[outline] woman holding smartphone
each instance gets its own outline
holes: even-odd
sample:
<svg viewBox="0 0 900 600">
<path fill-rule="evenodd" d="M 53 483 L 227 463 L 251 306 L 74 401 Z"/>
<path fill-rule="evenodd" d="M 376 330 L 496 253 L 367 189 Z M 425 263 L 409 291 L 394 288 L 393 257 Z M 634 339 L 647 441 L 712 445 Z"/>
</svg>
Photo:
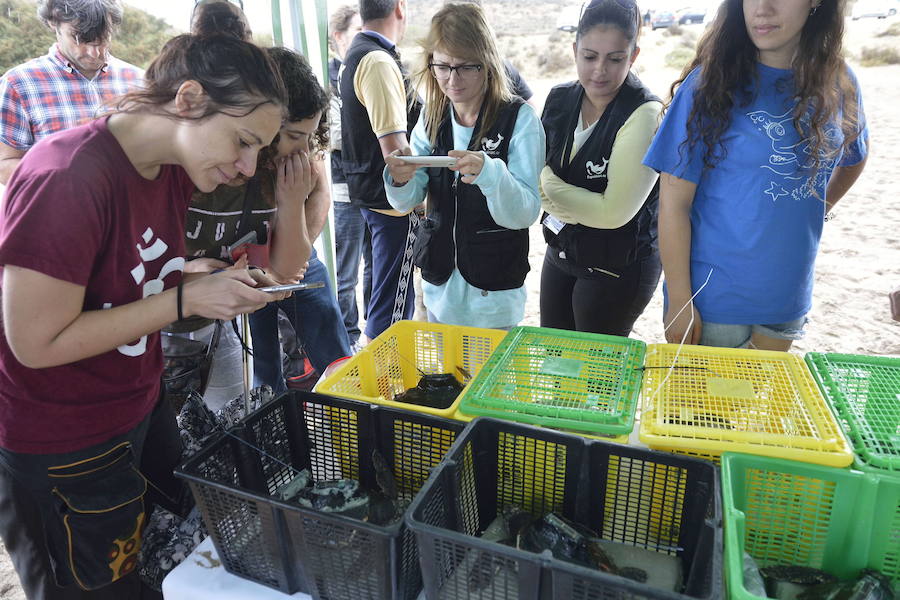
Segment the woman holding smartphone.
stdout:
<svg viewBox="0 0 900 600">
<path fill-rule="evenodd" d="M 279 132 L 286 92 L 271 60 L 258 47 L 226 36 L 197 37 L 184 34 L 169 41 L 147 70 L 143 88 L 124 97 L 113 114 L 42 140 L 27 153 L 7 186 L 0 228 L 3 333 L 0 337 L 0 531 L 29 599 L 105 598 L 130 599 L 142 596 L 135 570 L 148 484 L 168 478 L 181 453 L 173 416 L 160 397 L 162 365 L 159 330 L 171 322 L 195 315 L 222 320 L 255 310 L 277 297 L 254 289 L 257 282 L 245 268 L 181 278 L 184 264 L 184 215 L 194 187 L 208 192 L 240 175 L 253 176 L 258 153 Z"/>
<path fill-rule="evenodd" d="M 528 268 L 528 228 L 538 217 L 540 206 L 537 183 L 545 154 L 544 131 L 532 108 L 509 92 L 504 67 L 482 9 L 474 4 L 447 4 L 435 14 L 423 46 L 426 65 L 418 74 L 426 92 L 426 104 L 412 134 L 411 147 L 386 156 L 385 183 L 389 202 L 397 210 L 409 213 L 428 196 L 425 219 L 418 231 L 414 250 L 415 264 L 422 269 L 424 300 L 431 321 L 475 327 L 512 328 L 523 318 L 526 298 L 524 283 Z M 421 167 L 405 162 L 404 156 L 448 155 L 454 159 L 452 166 Z"/>
</svg>

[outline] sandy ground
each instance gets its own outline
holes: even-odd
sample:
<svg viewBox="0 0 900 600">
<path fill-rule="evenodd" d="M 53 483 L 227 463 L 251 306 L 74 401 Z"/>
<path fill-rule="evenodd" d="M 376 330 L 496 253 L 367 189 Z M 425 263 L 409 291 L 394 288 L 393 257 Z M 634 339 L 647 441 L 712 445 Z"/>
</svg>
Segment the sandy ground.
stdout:
<svg viewBox="0 0 900 600">
<path fill-rule="evenodd" d="M 836 209 L 837 217 L 826 225 L 818 260 L 814 302 L 807 337 L 794 345 L 793 351 L 800 353 L 810 351 L 900 355 L 900 325 L 890 320 L 887 293 L 900 285 L 900 204 L 895 197 L 900 160 L 894 152 L 900 147 L 900 114 L 892 105 L 900 96 L 900 66 L 861 67 L 851 61 L 862 87 L 871 140 L 869 161 L 861 178 Z M 644 50 L 636 66 L 641 78 L 661 97 L 667 97 L 669 85 L 678 72 L 664 66 L 663 57 L 674 42 L 660 31 L 645 34 L 642 43 Z M 524 325 L 539 325 L 539 280 L 545 246 L 538 225 L 531 228 L 531 272 L 526 280 L 529 293 Z M 661 293 L 659 290 L 636 325 L 632 336 L 652 344 L 663 341 Z M 852 24 L 849 20 L 845 47 L 852 57 L 890 23 L 868 19 Z M 26 600 L 9 559 L 0 541 L 0 600 Z M 540 106 L 551 86 L 574 76 L 563 74 L 551 80 L 531 77 L 526 69 L 524 74 L 535 92 L 535 100 Z M 891 45 L 898 46 L 898 38 L 881 38 Z"/>
</svg>

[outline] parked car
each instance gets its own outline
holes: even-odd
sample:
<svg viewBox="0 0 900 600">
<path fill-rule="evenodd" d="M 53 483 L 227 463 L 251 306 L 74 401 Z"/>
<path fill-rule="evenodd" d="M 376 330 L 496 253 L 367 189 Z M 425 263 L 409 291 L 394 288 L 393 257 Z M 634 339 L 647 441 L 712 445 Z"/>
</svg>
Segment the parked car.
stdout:
<svg viewBox="0 0 900 600">
<path fill-rule="evenodd" d="M 897 14 L 898 8 L 898 4 L 896 0 L 857 0 L 853 7 L 851 14 L 852 19 L 856 20 L 867 17 L 874 17 L 883 19 Z"/>
<path fill-rule="evenodd" d="M 575 32 L 577 29 L 578 23 L 580 16 L 580 6 L 567 6 L 562 9 L 557 19 L 557 29 L 566 32 Z"/>
<path fill-rule="evenodd" d="M 691 7 L 693 8 L 686 8 L 679 10 L 677 14 L 678 24 L 682 25 L 689 24 L 695 24 L 703 23 L 707 12 L 706 8 Z"/>
<path fill-rule="evenodd" d="M 676 24 L 676 17 L 673 12 L 665 10 L 658 10 L 652 12 L 650 20 L 651 29 L 655 30 L 659 28 L 666 28 Z"/>
</svg>

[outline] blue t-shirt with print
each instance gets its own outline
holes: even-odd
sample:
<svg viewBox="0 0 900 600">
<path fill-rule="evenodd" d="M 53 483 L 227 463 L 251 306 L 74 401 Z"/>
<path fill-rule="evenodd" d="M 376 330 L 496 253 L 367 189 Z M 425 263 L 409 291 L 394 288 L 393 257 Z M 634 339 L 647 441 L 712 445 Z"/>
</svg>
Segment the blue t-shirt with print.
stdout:
<svg viewBox="0 0 900 600">
<path fill-rule="evenodd" d="M 792 72 L 758 64 L 758 88 L 750 103 L 738 101 L 732 110 L 730 126 L 721 138 L 727 154 L 713 169 L 703 169 L 703 141 L 690 148 L 683 145 L 700 69 L 693 70 L 679 88 L 643 161 L 647 166 L 697 184 L 691 211 L 691 285 L 695 294 L 709 277 L 709 282 L 694 300 L 703 320 L 718 323 L 741 324 L 778 324 L 795 320 L 810 311 L 815 259 L 823 226 L 825 190 L 835 166 L 854 166 L 866 156 L 868 135 L 856 79 L 849 73 L 857 91 L 861 135 L 842 153 L 822 161 L 814 179 L 811 170 L 810 144 L 800 136 L 792 122 L 794 103 Z M 827 132 L 838 144 L 844 138 L 836 123 Z"/>
</svg>

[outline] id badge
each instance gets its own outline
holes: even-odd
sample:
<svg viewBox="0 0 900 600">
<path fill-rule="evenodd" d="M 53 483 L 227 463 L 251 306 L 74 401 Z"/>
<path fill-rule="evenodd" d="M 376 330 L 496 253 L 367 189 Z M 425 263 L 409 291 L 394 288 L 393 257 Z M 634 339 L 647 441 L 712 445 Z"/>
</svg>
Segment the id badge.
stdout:
<svg viewBox="0 0 900 600">
<path fill-rule="evenodd" d="M 566 225 L 566 224 L 562 222 L 551 214 L 547 214 L 546 218 L 544 219 L 543 224 L 545 226 L 556 235 L 559 235 L 561 231 Z"/>
</svg>

